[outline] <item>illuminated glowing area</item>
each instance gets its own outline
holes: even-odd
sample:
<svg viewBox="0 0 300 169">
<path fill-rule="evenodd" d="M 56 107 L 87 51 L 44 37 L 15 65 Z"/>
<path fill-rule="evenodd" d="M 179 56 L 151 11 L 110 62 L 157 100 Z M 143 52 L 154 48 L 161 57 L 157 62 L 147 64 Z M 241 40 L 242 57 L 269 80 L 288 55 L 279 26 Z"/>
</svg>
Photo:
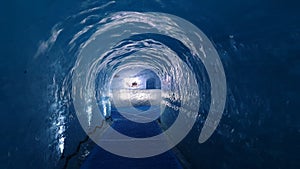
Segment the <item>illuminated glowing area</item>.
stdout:
<svg viewBox="0 0 300 169">
<path fill-rule="evenodd" d="M 161 82 L 159 77 L 156 73 L 151 70 L 138 67 L 133 67 L 124 69 L 116 73 L 113 78 L 110 85 L 110 93 L 109 95 L 111 103 L 124 117 L 132 121 L 140 123 L 147 123 L 157 119 L 161 114 L 161 105 L 162 101 L 161 86 Z M 105 117 L 107 113 L 106 109 L 102 109 L 104 115 Z M 105 107 L 104 103 L 101 107 Z"/>
<path fill-rule="evenodd" d="M 134 77 L 132 78 L 124 78 L 123 81 L 123 86 L 125 86 L 129 88 L 138 88 L 140 85 L 141 87 L 142 81 L 139 77 Z"/>
<path fill-rule="evenodd" d="M 117 90 L 113 91 L 112 96 L 113 101 L 115 102 L 117 101 L 119 106 L 126 107 L 130 106 L 134 103 L 141 103 L 141 105 L 144 101 L 148 101 L 151 102 L 152 105 L 159 105 L 161 102 L 161 95 L 162 97 L 161 91 L 160 89 L 142 90 L 127 90 L 121 89 L 123 90 Z"/>
<path fill-rule="evenodd" d="M 110 89 L 113 91 L 123 89 L 135 89 L 133 90 L 139 89 L 143 90 L 144 89 L 161 89 L 161 81 L 157 74 L 151 70 L 139 67 L 133 67 L 129 68 L 126 68 L 121 70 L 115 74 L 110 86 Z"/>
</svg>

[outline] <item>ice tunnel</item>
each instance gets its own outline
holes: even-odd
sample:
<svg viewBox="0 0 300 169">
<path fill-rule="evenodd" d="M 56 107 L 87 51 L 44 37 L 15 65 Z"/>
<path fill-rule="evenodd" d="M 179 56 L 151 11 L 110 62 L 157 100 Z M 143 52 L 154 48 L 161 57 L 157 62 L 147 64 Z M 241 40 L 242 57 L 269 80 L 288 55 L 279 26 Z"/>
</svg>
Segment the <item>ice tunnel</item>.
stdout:
<svg viewBox="0 0 300 169">
<path fill-rule="evenodd" d="M 59 1 L 43 0 L 35 1 L 31 0 L 23 1 L 1 2 L 0 19 L 1 26 L 0 86 L 1 125 L 0 130 L 0 169 L 7 169 L 148 169 L 248 169 L 275 168 L 296 169 L 300 168 L 299 148 L 300 136 L 299 113 L 300 59 L 300 23 L 299 2 L 291 0 L 282 1 L 264 0 L 243 1 L 233 0 L 224 1 L 218 0 L 203 1 L 199 0 L 128 0 L 124 1 L 110 0 L 63 0 Z"/>
</svg>

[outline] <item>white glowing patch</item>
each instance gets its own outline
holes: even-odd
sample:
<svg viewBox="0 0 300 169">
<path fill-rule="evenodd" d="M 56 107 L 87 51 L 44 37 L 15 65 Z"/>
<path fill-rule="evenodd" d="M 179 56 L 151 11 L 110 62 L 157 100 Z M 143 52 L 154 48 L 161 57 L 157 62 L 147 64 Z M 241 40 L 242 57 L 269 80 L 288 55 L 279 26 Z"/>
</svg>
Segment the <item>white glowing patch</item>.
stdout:
<svg viewBox="0 0 300 169">
<path fill-rule="evenodd" d="M 86 109 L 86 113 L 87 112 L 89 127 L 91 125 L 92 113 L 92 106 L 88 105 Z"/>
<path fill-rule="evenodd" d="M 160 90 L 115 90 L 113 94 L 113 99 L 115 100 L 128 101 L 132 100 L 141 101 L 145 101 L 150 100 L 148 101 L 155 100 L 160 100 L 161 98 L 161 94 Z"/>
<path fill-rule="evenodd" d="M 132 77 L 134 78 L 124 78 L 123 82 L 123 86 L 126 88 L 129 88 L 127 87 L 132 88 L 136 88 L 140 86 L 141 82 L 142 82 L 140 78 L 136 77 Z"/>
<path fill-rule="evenodd" d="M 128 100 L 130 97 L 129 93 L 127 92 L 120 92 L 119 96 L 121 100 Z"/>
<path fill-rule="evenodd" d="M 134 92 L 133 94 L 132 92 L 131 99 L 140 100 L 147 100 L 151 99 L 151 94 L 150 93 L 140 92 Z"/>
<path fill-rule="evenodd" d="M 105 118 L 107 115 L 107 107 L 105 105 L 103 109 L 104 109 L 103 112 Z"/>
<path fill-rule="evenodd" d="M 65 137 L 61 137 L 59 140 L 59 146 L 58 144 L 60 152 L 61 153 L 63 153 L 64 149 L 64 145 Z"/>
<path fill-rule="evenodd" d="M 63 134 L 63 133 L 65 130 L 65 126 L 59 126 L 58 134 Z"/>
</svg>

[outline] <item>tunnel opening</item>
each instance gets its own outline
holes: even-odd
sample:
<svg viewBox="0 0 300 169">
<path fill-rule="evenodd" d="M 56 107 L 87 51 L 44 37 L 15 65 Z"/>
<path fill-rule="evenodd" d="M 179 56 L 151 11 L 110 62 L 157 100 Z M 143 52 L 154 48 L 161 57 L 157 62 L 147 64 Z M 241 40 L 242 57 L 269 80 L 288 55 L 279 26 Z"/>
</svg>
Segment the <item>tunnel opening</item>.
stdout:
<svg viewBox="0 0 300 169">
<path fill-rule="evenodd" d="M 160 78 L 157 73 L 150 69 L 146 69 L 141 67 L 132 67 L 128 68 L 125 68 L 118 71 L 116 73 L 113 77 L 110 84 L 110 92 L 109 97 L 105 97 L 101 107 L 102 107 L 101 111 L 106 118 L 108 114 L 114 119 L 123 116 L 126 118 L 135 122 L 139 121 L 143 123 L 150 122 L 154 120 L 158 119 L 161 113 L 160 107 L 161 101 L 161 82 Z M 112 113 L 105 113 L 108 110 Z M 104 108 L 108 106 L 112 108 Z M 122 111 L 126 111 L 125 113 Z M 109 98 L 109 100 L 106 99 Z"/>
<path fill-rule="evenodd" d="M 155 89 L 155 79 L 153 78 L 149 78 L 151 79 L 147 79 L 146 84 L 146 89 Z"/>
</svg>

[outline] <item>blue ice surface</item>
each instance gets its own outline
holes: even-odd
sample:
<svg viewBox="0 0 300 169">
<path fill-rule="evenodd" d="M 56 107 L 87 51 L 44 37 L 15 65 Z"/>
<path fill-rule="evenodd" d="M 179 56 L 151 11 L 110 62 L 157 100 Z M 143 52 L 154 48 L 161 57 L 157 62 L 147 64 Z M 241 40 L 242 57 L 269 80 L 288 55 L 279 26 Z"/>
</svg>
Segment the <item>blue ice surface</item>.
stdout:
<svg viewBox="0 0 300 169">
<path fill-rule="evenodd" d="M 175 0 L 169 1 L 155 0 L 127 0 L 118 2 L 107 9 L 96 12 L 109 13 L 118 11 L 163 12 L 173 14 L 188 20 L 201 29 L 213 42 L 220 55 L 226 73 L 228 88 L 227 106 L 217 131 L 205 144 L 200 145 L 194 140 L 199 136 L 198 125 L 193 129 L 190 134 L 179 146 L 184 152 L 185 157 L 191 161 L 194 168 L 213 169 L 232 169 L 249 168 L 253 169 L 272 168 L 300 169 L 300 122 L 299 106 L 300 102 L 300 58 L 300 19 L 299 0 L 255 0 L 251 1 L 231 0 L 226 1 L 222 0 Z M 0 137 L 0 169 L 42 168 L 53 169 L 57 168 L 55 159 L 59 158 L 59 154 L 51 146 L 55 140 L 51 137 L 56 134 L 50 132 L 49 119 L 52 115 L 49 111 L 48 100 L 49 90 L 47 86 L 52 83 L 52 75 L 47 67 L 57 58 L 55 53 L 44 55 L 35 60 L 34 56 L 40 41 L 47 40 L 54 25 L 62 22 L 71 15 L 78 13 L 84 5 L 82 0 L 63 0 L 59 1 L 49 0 L 18 0 L 14 1 L 2 1 L 0 7 L 0 43 L 1 52 L 0 61 L 0 104 L 1 110 Z M 66 138 L 66 151 L 72 152 L 84 134 L 77 119 L 73 117 L 67 125 Z M 89 3 L 106 4 L 106 0 L 88 0 Z M 60 64 L 58 68 L 70 67 L 68 64 Z M 60 39 L 71 38 L 66 35 Z M 73 111 L 72 117 L 76 116 Z M 69 59 L 65 62 L 71 63 Z M 62 82 L 57 79 L 58 84 Z"/>
<path fill-rule="evenodd" d="M 83 164 L 81 169 L 121 169 L 183 169 L 179 161 L 175 155 L 172 150 L 170 150 L 162 154 L 156 156 L 145 158 L 131 158 L 123 157 L 110 153 L 98 146 L 96 146 L 91 152 Z M 153 135 L 159 135 L 162 131 L 157 121 L 152 122 L 144 124 L 140 124 L 129 121 L 131 120 L 126 119 L 119 113 L 115 111 L 112 112 L 112 119 L 116 122 L 113 122 L 112 127 L 117 131 L 132 137 L 141 138 L 149 137 Z M 146 106 L 140 106 L 140 110 L 143 109 L 147 109 Z"/>
</svg>

